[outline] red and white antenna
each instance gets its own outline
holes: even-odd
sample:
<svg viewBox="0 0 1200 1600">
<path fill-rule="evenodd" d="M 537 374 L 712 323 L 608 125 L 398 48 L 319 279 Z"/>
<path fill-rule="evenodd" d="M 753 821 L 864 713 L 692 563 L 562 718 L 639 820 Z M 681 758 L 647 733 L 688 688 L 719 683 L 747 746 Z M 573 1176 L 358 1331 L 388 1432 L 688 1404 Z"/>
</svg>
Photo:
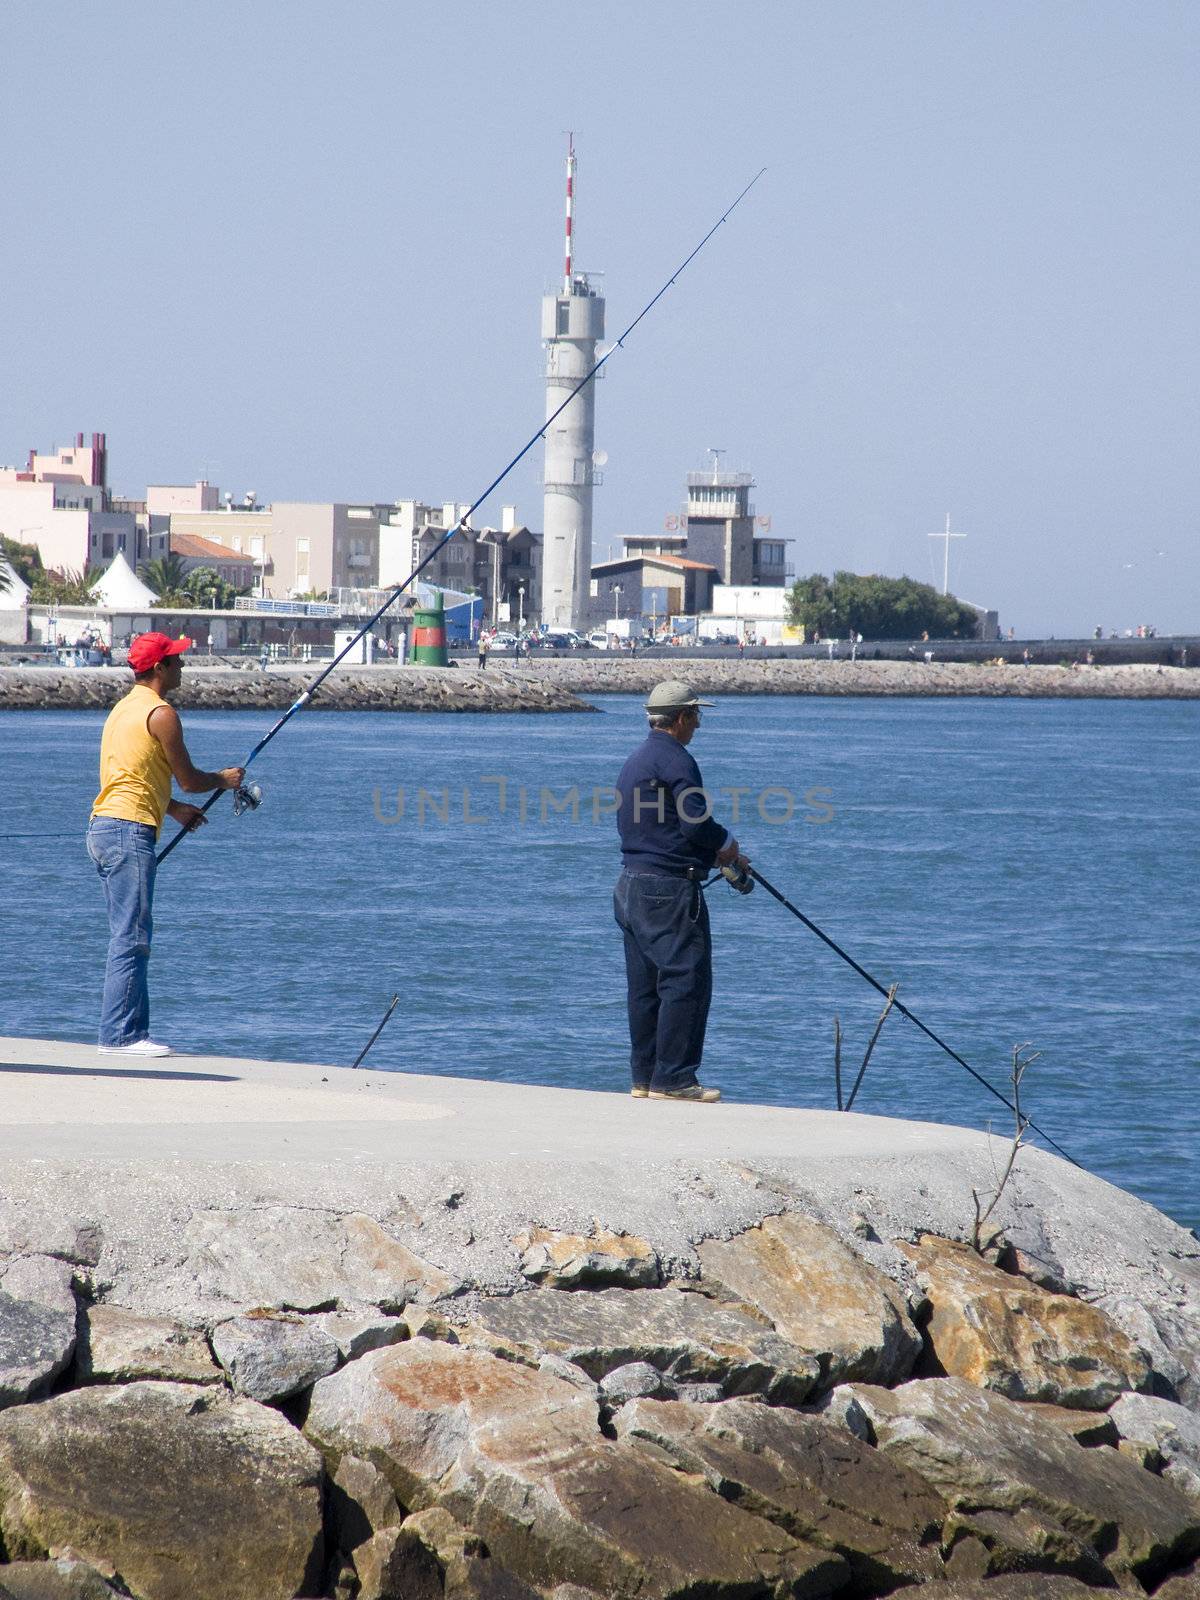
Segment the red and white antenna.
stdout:
<svg viewBox="0 0 1200 1600">
<path fill-rule="evenodd" d="M 573 212 L 574 198 L 575 159 L 572 133 L 568 133 L 568 150 L 566 170 L 565 239 L 565 260 L 564 293 L 570 295 L 572 284 Z"/>
</svg>

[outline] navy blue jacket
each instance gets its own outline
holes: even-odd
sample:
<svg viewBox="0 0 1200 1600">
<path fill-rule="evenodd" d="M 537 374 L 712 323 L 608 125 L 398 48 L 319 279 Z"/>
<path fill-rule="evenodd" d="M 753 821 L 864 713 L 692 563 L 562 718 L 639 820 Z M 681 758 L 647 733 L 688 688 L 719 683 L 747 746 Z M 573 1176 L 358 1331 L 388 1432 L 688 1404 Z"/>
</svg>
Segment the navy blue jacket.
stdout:
<svg viewBox="0 0 1200 1600">
<path fill-rule="evenodd" d="M 705 794 L 685 794 L 686 790 L 702 790 L 700 769 L 686 748 L 665 731 L 653 729 L 626 761 L 616 782 L 620 802 L 616 816 L 624 865 L 632 870 L 683 876 L 691 866 L 710 871 L 717 855 L 730 838 L 728 831 L 711 817 Z"/>
</svg>

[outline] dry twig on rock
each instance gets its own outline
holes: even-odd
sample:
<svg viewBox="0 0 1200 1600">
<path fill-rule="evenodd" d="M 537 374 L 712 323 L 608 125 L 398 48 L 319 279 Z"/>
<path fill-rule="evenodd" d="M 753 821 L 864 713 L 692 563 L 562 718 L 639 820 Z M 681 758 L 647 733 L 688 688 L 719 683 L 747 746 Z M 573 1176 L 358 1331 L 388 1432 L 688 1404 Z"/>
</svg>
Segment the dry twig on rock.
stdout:
<svg viewBox="0 0 1200 1600">
<path fill-rule="evenodd" d="M 981 1254 L 995 1246 L 1005 1232 L 1004 1226 L 997 1226 L 985 1242 L 982 1237 L 983 1227 L 995 1209 L 1012 1174 L 1017 1156 L 1030 1121 L 1022 1112 L 1020 1106 L 1020 1087 L 1025 1071 L 1043 1053 L 1038 1051 L 1025 1055 L 1030 1047 L 1026 1044 L 1013 1045 L 1011 1075 L 1015 1129 L 1003 1174 L 997 1174 L 993 1164 L 993 1176 L 997 1183 L 985 1208 L 980 1193 L 973 1188 L 971 1192 L 974 1205 L 974 1220 L 972 1236 L 972 1249 Z"/>
</svg>

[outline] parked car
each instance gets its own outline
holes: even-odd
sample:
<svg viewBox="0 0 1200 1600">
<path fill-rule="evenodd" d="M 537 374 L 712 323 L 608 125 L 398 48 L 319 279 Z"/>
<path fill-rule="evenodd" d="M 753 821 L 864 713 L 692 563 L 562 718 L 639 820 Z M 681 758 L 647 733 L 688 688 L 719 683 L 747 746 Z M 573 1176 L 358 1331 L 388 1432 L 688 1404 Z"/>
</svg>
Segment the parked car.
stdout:
<svg viewBox="0 0 1200 1600">
<path fill-rule="evenodd" d="M 587 643 L 591 646 L 598 649 L 607 649 L 609 646 L 609 636 L 606 630 L 601 629 L 597 629 L 588 634 L 587 639 Z"/>
<path fill-rule="evenodd" d="M 517 636 L 509 632 L 497 632 L 492 639 L 492 649 L 512 649 L 517 643 Z"/>
<path fill-rule="evenodd" d="M 581 641 L 579 635 L 570 630 L 551 630 L 542 634 L 541 642 L 556 651 L 567 651 L 579 648 Z"/>
</svg>

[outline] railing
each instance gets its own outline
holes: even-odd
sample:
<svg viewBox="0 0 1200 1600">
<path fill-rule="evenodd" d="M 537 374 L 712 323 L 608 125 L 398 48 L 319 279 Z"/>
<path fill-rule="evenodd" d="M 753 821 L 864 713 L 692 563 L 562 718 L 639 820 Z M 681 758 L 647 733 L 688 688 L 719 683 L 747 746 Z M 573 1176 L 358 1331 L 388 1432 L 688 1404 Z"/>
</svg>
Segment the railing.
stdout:
<svg viewBox="0 0 1200 1600">
<path fill-rule="evenodd" d="M 330 617 L 339 615 L 340 609 L 337 605 L 326 602 L 276 599 L 250 596 L 237 596 L 234 601 L 234 610 L 267 614 L 299 616 Z"/>
</svg>

